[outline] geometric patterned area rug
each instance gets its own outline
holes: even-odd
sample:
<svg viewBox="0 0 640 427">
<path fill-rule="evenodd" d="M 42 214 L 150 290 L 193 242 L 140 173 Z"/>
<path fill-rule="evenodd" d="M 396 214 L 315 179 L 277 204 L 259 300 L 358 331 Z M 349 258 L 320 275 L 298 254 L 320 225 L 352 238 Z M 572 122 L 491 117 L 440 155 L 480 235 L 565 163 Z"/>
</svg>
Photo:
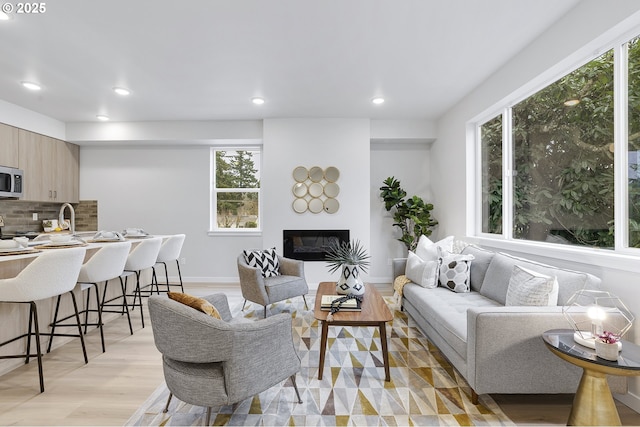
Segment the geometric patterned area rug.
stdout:
<svg viewBox="0 0 640 427">
<path fill-rule="evenodd" d="M 296 298 L 269 306 L 270 315 L 282 312 L 290 313 L 293 321 L 293 337 L 302 365 L 296 379 L 303 403 L 298 403 L 290 380 L 237 404 L 212 408 L 211 425 L 294 426 L 329 426 L 374 425 L 389 426 L 514 425 L 488 395 L 481 395 L 477 406 L 471 403 L 469 386 L 441 354 L 422 334 L 411 319 L 404 313 L 395 309 L 391 298 L 386 298 L 395 318 L 387 324 L 391 381 L 385 382 L 378 328 L 364 327 L 330 327 L 323 380 L 318 381 L 320 327 L 313 315 L 313 298 L 308 298 L 310 310 L 305 310 L 302 298 Z M 173 398 L 167 413 L 162 413 L 169 393 L 163 383 L 147 400 L 125 425 L 183 426 L 188 425 L 205 425 L 206 408 L 190 405 Z M 233 312 L 237 315 L 256 320 L 262 318 L 263 308 L 254 303 L 243 312 L 237 307 Z"/>
</svg>

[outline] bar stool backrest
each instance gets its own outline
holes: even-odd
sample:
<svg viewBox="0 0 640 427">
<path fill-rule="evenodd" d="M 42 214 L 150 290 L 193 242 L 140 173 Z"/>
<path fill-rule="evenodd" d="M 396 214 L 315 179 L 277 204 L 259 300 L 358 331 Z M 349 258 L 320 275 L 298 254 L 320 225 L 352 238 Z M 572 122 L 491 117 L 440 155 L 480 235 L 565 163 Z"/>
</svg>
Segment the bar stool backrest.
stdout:
<svg viewBox="0 0 640 427">
<path fill-rule="evenodd" d="M 153 267 L 155 265 L 162 241 L 162 237 L 155 237 L 142 240 L 129 254 L 124 269 L 128 271 L 138 271 Z"/>
<path fill-rule="evenodd" d="M 165 262 L 170 261 L 177 260 L 180 254 L 186 235 L 184 234 L 177 234 L 169 237 L 163 242 L 158 255 L 156 262 Z"/>
<path fill-rule="evenodd" d="M 35 301 L 49 298 L 63 294 L 72 290 L 75 286 L 86 252 L 84 247 L 77 248 L 49 249 L 39 255 L 14 278 L 0 280 L 0 301 L 24 302 Z"/>
<path fill-rule="evenodd" d="M 96 283 L 116 278 L 122 274 L 129 253 L 131 249 L 131 241 L 125 241 L 123 242 L 107 243 L 92 256 L 82 267 L 78 278 L 78 282 L 83 283 Z"/>
</svg>

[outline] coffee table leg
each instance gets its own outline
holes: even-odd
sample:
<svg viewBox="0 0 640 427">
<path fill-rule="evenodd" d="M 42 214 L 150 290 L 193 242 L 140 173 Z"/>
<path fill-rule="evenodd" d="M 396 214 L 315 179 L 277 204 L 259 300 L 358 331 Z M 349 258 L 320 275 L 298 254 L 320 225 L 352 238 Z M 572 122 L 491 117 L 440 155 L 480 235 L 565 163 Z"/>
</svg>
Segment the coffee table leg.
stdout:
<svg viewBox="0 0 640 427">
<path fill-rule="evenodd" d="M 390 382 L 390 372 L 387 341 L 386 330 L 386 322 L 381 322 L 379 326 L 380 335 L 383 359 L 385 370 L 385 381 Z"/>
<path fill-rule="evenodd" d="M 325 321 L 321 321 L 321 331 L 320 354 L 319 362 L 318 379 L 322 380 L 324 364 L 325 362 L 325 354 L 327 342 L 328 328 L 328 323 Z"/>
</svg>

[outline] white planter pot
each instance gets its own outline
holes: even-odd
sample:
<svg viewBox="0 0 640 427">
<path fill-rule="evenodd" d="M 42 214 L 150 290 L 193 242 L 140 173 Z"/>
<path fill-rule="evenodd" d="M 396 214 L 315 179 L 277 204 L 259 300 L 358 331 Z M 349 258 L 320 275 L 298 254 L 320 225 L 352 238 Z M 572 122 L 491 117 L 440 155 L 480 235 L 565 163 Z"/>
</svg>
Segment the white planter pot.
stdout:
<svg viewBox="0 0 640 427">
<path fill-rule="evenodd" d="M 365 291 L 365 286 L 359 276 L 359 270 L 357 265 L 343 265 L 340 279 L 338 281 L 336 287 L 336 293 L 344 295 L 350 294 L 359 295 L 363 295 Z"/>
<path fill-rule="evenodd" d="M 618 343 L 609 344 L 604 342 L 599 339 L 595 339 L 595 345 L 596 355 L 601 358 L 606 360 L 613 361 L 617 361 L 620 347 L 619 347 Z"/>
</svg>

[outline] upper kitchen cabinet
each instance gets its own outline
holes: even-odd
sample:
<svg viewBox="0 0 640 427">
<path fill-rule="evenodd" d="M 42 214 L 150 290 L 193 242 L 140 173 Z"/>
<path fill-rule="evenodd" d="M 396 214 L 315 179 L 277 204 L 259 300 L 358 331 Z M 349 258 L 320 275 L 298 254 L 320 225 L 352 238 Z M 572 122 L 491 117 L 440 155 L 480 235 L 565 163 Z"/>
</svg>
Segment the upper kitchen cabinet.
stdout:
<svg viewBox="0 0 640 427">
<path fill-rule="evenodd" d="M 18 128 L 0 123 L 0 166 L 5 166 L 17 168 L 19 167 L 19 151 Z"/>
<path fill-rule="evenodd" d="M 23 200 L 53 202 L 79 202 L 79 147 L 74 144 L 24 130 L 19 130 L 19 159 L 20 167 L 24 172 L 24 195 Z"/>
</svg>

